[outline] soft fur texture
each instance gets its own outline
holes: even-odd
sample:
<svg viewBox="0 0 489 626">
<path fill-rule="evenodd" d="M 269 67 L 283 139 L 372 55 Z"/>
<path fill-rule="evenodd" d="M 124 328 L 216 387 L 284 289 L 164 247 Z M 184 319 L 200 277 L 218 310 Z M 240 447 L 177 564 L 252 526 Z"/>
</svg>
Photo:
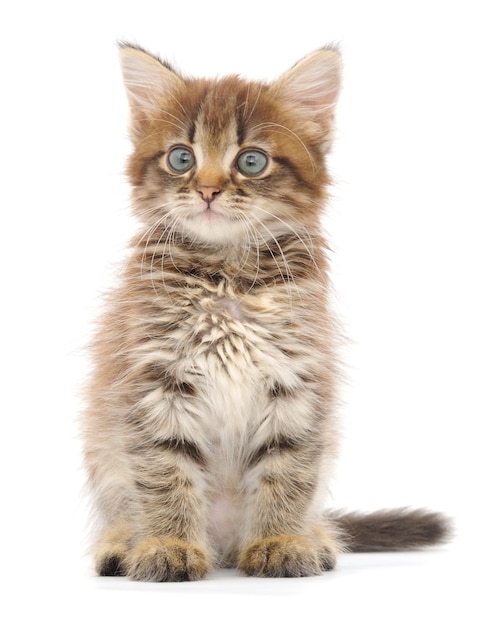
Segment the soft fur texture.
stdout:
<svg viewBox="0 0 489 626">
<path fill-rule="evenodd" d="M 307 576 L 332 568 L 340 548 L 385 549 L 422 546 L 440 540 L 445 532 L 443 518 L 422 513 L 386 512 L 369 517 L 355 515 L 330 517 L 321 512 L 329 473 L 337 449 L 335 331 L 328 309 L 328 266 L 320 221 L 329 179 L 324 160 L 332 142 L 334 109 L 340 84 L 340 58 L 335 48 L 325 48 L 312 53 L 271 85 L 230 76 L 219 80 L 188 79 L 138 47 L 121 45 L 123 73 L 132 112 L 131 135 L 135 147 L 128 166 L 134 210 L 141 223 L 118 287 L 111 293 L 93 345 L 94 368 L 83 425 L 86 468 L 100 526 L 95 552 L 96 569 L 100 575 L 127 575 L 138 580 L 168 581 L 201 579 L 213 566 L 236 566 L 252 576 Z"/>
</svg>

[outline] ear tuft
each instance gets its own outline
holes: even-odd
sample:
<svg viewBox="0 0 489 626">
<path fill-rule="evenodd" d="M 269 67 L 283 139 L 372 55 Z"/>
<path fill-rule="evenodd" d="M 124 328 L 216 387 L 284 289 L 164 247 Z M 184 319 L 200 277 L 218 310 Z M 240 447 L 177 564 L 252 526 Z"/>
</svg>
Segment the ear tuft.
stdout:
<svg viewBox="0 0 489 626">
<path fill-rule="evenodd" d="M 158 109 L 162 98 L 167 97 L 179 87 L 183 81 L 169 65 L 137 46 L 121 42 L 119 46 L 121 64 L 124 82 L 133 114 L 138 116 Z"/>
<path fill-rule="evenodd" d="M 272 88 L 279 96 L 303 109 L 305 113 L 317 122 L 323 123 L 332 117 L 338 97 L 341 83 L 341 58 L 337 49 L 333 47 L 325 47 L 309 55 L 300 61 L 274 83 Z"/>
</svg>

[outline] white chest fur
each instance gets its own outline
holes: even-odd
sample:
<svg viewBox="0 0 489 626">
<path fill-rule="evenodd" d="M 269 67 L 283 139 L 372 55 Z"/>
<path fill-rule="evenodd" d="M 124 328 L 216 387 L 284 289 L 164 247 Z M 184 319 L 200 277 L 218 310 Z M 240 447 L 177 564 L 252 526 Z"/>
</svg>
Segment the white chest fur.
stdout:
<svg viewBox="0 0 489 626">
<path fill-rule="evenodd" d="M 276 377 L 279 369 L 286 367 L 284 354 L 271 340 L 270 332 L 259 316 L 246 308 L 246 304 L 238 299 L 222 298 L 205 298 L 200 301 L 193 322 L 193 330 L 184 359 L 187 363 L 187 371 L 193 371 L 192 383 L 198 387 L 202 401 L 207 405 L 208 412 L 207 419 L 209 427 L 222 441 L 230 438 L 235 441 L 245 438 L 250 429 L 256 428 L 256 421 L 260 419 L 272 379 Z"/>
<path fill-rule="evenodd" d="M 210 453 L 235 457 L 258 432 L 261 439 L 273 433 L 275 426 L 272 419 L 263 419 L 270 415 L 269 407 L 274 401 L 272 391 L 275 387 L 294 389 L 301 385 L 301 377 L 307 370 L 307 359 L 290 356 L 306 352 L 291 324 L 291 311 L 266 290 L 259 295 L 253 294 L 236 295 L 228 289 L 217 289 L 216 292 L 197 290 L 189 291 L 182 303 L 179 324 L 173 324 L 171 332 L 163 332 L 147 345 L 148 352 L 141 356 L 145 361 L 169 372 L 171 377 L 193 389 L 193 394 L 169 393 L 159 386 L 149 391 L 141 402 L 157 437 L 187 437 L 202 444 L 206 442 Z M 273 419 L 278 420 L 283 412 L 277 412 Z"/>
</svg>

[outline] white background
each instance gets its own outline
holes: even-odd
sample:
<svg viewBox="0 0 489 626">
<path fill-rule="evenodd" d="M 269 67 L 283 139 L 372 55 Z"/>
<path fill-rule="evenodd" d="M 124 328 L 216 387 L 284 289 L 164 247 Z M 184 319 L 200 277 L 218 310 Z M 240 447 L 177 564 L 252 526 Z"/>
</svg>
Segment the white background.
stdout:
<svg viewBox="0 0 489 626">
<path fill-rule="evenodd" d="M 5 624 L 86 622 L 92 624 L 191 624 L 200 618 L 214 623 L 351 624 L 441 624 L 452 620 L 471 625 L 487 624 L 487 519 L 488 307 L 488 84 L 489 46 L 482 1 L 318 1 L 282 2 L 159 0 L 59 2 L 4 2 L 0 11 L 1 85 L 0 89 L 2 330 L 1 538 L 0 565 Z M 345 352 L 349 378 L 343 394 L 344 444 L 332 493 L 332 506 L 365 509 L 403 505 L 430 506 L 456 517 L 457 537 L 451 546 L 421 554 L 343 556 L 336 571 L 310 580 L 252 580 L 232 572 L 217 572 L 204 582 L 159 585 L 93 577 L 86 554 L 86 507 L 81 495 L 83 480 L 76 420 L 80 407 L 79 390 L 88 369 L 83 349 L 99 304 L 99 294 L 110 282 L 133 225 L 128 210 L 128 190 L 122 174 L 129 147 L 126 137 L 127 109 L 114 42 L 120 38 L 135 41 L 172 61 L 189 74 L 222 75 L 234 71 L 253 78 L 273 79 L 306 53 L 329 42 L 339 42 L 344 54 L 344 86 L 338 110 L 338 141 L 329 162 L 336 181 L 326 225 L 333 247 L 332 260 L 338 309 L 351 342 Z"/>
</svg>

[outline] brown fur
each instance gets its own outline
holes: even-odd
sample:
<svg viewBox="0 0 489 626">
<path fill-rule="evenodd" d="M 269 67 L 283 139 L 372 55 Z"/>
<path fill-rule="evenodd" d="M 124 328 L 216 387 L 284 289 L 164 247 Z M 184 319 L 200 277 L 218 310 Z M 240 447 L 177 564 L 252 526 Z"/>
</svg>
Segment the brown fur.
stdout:
<svg viewBox="0 0 489 626">
<path fill-rule="evenodd" d="M 128 165 L 135 213 L 141 222 L 119 284 L 110 295 L 93 344 L 94 373 L 88 390 L 88 406 L 83 419 L 86 467 L 99 525 L 95 562 L 100 575 L 127 575 L 138 580 L 196 580 L 216 565 L 237 566 L 252 576 L 306 576 L 332 568 L 341 548 L 419 546 L 442 539 L 442 520 L 417 514 L 369 517 L 325 517 L 320 508 L 337 447 L 335 325 L 329 312 L 326 246 L 321 230 L 321 213 L 330 179 L 323 159 L 331 144 L 334 108 L 339 88 L 339 56 L 332 48 L 316 51 L 272 84 L 249 82 L 234 76 L 218 80 L 187 79 L 137 47 L 121 46 L 122 64 L 132 113 L 131 134 L 135 148 Z M 238 158 L 245 149 L 266 155 L 266 166 L 257 173 L 242 171 Z M 176 147 L 183 147 L 191 159 L 189 169 L 175 171 L 168 158 Z M 385 529 L 395 538 L 394 543 L 383 540 Z"/>
</svg>

